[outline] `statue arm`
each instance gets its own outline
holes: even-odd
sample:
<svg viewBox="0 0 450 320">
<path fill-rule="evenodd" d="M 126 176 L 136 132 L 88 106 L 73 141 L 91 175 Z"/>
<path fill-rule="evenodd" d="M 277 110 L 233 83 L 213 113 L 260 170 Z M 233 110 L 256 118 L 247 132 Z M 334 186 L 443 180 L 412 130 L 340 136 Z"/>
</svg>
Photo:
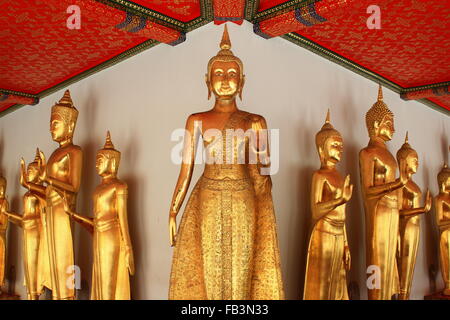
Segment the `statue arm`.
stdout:
<svg viewBox="0 0 450 320">
<path fill-rule="evenodd" d="M 402 216 L 406 217 L 413 216 L 425 213 L 427 210 L 426 211 L 426 206 L 422 207 L 420 207 L 420 202 L 421 194 L 419 193 L 414 199 L 413 204 L 413 208 L 407 209 L 403 209 L 399 210 L 399 214 Z"/>
<path fill-rule="evenodd" d="M 119 220 L 121 236 L 123 240 L 125 248 L 125 262 L 130 274 L 134 275 L 135 271 L 134 260 L 132 246 L 129 231 L 128 221 L 127 206 L 127 200 L 128 192 L 126 184 L 125 184 L 117 188 L 117 209 Z"/>
<path fill-rule="evenodd" d="M 312 202 L 312 207 L 313 219 L 316 220 L 320 219 L 327 215 L 328 213 L 344 203 L 345 203 L 344 199 L 341 197 L 327 201 L 322 202 L 321 196 L 323 191 L 323 187 L 326 182 L 326 180 L 318 174 L 316 173 L 313 175 L 311 192 Z"/>
<path fill-rule="evenodd" d="M 127 203 L 128 192 L 126 186 L 119 188 L 117 192 L 117 208 L 122 238 L 124 242 L 126 247 L 132 248 L 131 239 L 130 239 L 128 222 Z"/>
<path fill-rule="evenodd" d="M 395 181 L 375 186 L 374 181 L 375 164 L 379 161 L 375 158 L 366 158 L 368 159 L 360 158 L 360 164 L 363 186 L 365 190 L 365 193 L 368 198 L 380 198 L 404 186 L 404 183 L 399 179 L 395 180 Z"/>
<path fill-rule="evenodd" d="M 438 195 L 435 200 L 436 221 L 440 231 L 442 231 L 448 229 L 450 226 L 450 220 L 445 220 L 444 218 L 444 214 L 443 210 L 444 206 L 444 201 Z"/>
<path fill-rule="evenodd" d="M 5 204 L 3 208 L 3 214 L 5 214 L 11 222 L 19 226 L 20 227 L 22 227 L 23 219 L 24 218 L 20 215 L 16 213 L 10 212 L 8 210 L 8 204 L 5 200 Z M 26 200 L 26 196 L 24 199 L 24 206 L 26 206 L 28 201 Z"/>
<path fill-rule="evenodd" d="M 178 179 L 173 196 L 170 209 L 170 214 L 176 216 L 184 200 L 188 190 L 192 176 L 194 166 L 196 149 L 197 145 L 198 135 L 199 137 L 198 129 L 195 123 L 196 122 L 193 115 L 190 115 L 187 121 L 184 140 L 183 151 L 183 158 L 179 175 Z"/>
<path fill-rule="evenodd" d="M 70 173 L 69 182 L 64 182 L 47 175 L 46 180 L 49 184 L 55 187 L 61 191 L 69 192 L 74 193 L 78 192 L 80 185 L 81 180 L 82 162 L 82 153 L 80 149 L 75 151 L 68 154 L 69 158 L 69 171 Z"/>
<path fill-rule="evenodd" d="M 65 194 L 61 195 L 63 199 L 63 203 L 65 212 L 75 221 L 85 228 L 89 233 L 93 234 L 94 226 L 94 219 L 85 216 L 80 214 L 73 211 L 68 204 L 66 195 Z"/>
<path fill-rule="evenodd" d="M 264 117 L 258 115 L 254 115 L 251 122 L 251 127 L 252 131 L 255 135 L 252 138 L 250 145 L 252 151 L 257 157 L 257 162 L 259 166 L 270 167 L 270 159 L 269 140 L 268 129 L 266 121 Z"/>
</svg>

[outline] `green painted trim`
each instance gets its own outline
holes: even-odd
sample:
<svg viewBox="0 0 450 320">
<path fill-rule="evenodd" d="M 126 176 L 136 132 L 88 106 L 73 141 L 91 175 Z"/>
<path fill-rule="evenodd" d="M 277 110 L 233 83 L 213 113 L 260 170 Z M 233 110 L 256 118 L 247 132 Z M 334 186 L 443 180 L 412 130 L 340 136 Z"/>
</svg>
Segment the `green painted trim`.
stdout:
<svg viewBox="0 0 450 320">
<path fill-rule="evenodd" d="M 450 116 L 450 110 L 447 109 L 427 99 L 420 99 L 416 100 L 406 100 L 409 101 L 416 101 L 421 103 L 431 108 L 444 114 L 445 115 Z"/>
<path fill-rule="evenodd" d="M 245 19 L 251 22 L 253 21 L 258 12 L 259 4 L 260 4 L 260 0 L 247 0 L 245 4 L 245 13 L 244 15 Z"/>
<path fill-rule="evenodd" d="M 184 22 L 150 9 L 138 4 L 125 0 L 94 0 L 96 1 L 123 11 L 127 11 L 137 15 L 141 15 L 150 20 L 181 32 L 187 33 L 208 23 L 213 20 L 213 11 L 212 0 L 200 0 L 200 16 L 188 22 Z"/>
<path fill-rule="evenodd" d="M 19 96 L 21 96 L 29 98 L 37 99 L 39 98 L 38 95 L 34 94 L 31 94 L 17 91 L 6 89 L 1 89 L 0 87 L 0 93 L 11 94 Z"/>
<path fill-rule="evenodd" d="M 376 82 L 396 92 L 396 93 L 400 93 L 402 87 L 391 81 L 366 68 L 349 60 L 338 54 L 321 46 L 310 40 L 298 34 L 294 33 L 289 33 L 281 37 L 321 56 L 350 70 Z"/>
<path fill-rule="evenodd" d="M 397 84 L 387 79 L 368 69 L 363 67 L 344 57 L 327 49 L 304 37 L 296 33 L 291 33 L 281 36 L 281 37 L 312 52 L 313 52 L 330 61 L 338 64 L 366 78 L 384 86 L 399 94 L 400 94 L 406 90 L 409 91 L 419 90 L 425 88 L 430 88 L 444 84 L 448 83 L 447 82 L 432 84 L 424 86 L 408 88 L 404 88 Z M 418 101 L 428 106 L 449 116 L 450 116 L 450 111 L 443 107 L 438 105 L 427 99 L 420 99 L 418 100 L 409 100 L 412 101 Z"/>
<path fill-rule="evenodd" d="M 256 13 L 253 20 L 251 22 L 256 23 L 254 22 L 259 22 L 290 11 L 294 10 L 298 8 L 303 7 L 312 3 L 316 2 L 318 0 L 292 0 L 287 2 L 286 2 L 265 10 L 261 12 Z"/>
<path fill-rule="evenodd" d="M 92 68 L 81 73 L 54 86 L 39 93 L 37 96 L 40 99 L 53 93 L 64 88 L 89 76 L 112 66 L 135 55 L 155 46 L 160 43 L 154 40 L 148 40 L 110 59 Z M 24 106 L 22 105 L 16 104 L 7 109 L 0 113 L 0 117 L 3 117 L 11 112 L 15 111 Z"/>
<path fill-rule="evenodd" d="M 30 106 L 28 105 L 16 104 L 1 112 L 0 113 L 0 118 L 1 118 L 21 108 L 25 106 L 34 107 L 36 107 L 36 105 Z"/>
<path fill-rule="evenodd" d="M 143 16 L 153 21 L 165 26 L 169 27 L 178 31 L 183 31 L 186 23 L 152 10 L 141 5 L 124 0 L 94 0 L 111 7 L 124 11 L 130 12 L 137 15 Z"/>
<path fill-rule="evenodd" d="M 184 28 L 184 32 L 187 33 L 200 27 L 212 21 L 213 21 L 214 14 L 213 13 L 213 9 L 212 0 L 200 0 L 200 4 L 201 16 L 198 18 L 193 20 L 186 23 L 185 24 Z"/>
<path fill-rule="evenodd" d="M 431 84 L 418 86 L 412 87 L 403 88 L 402 91 L 402 93 L 417 91 L 430 89 L 439 87 L 450 86 L 450 81 L 444 81 L 446 82 L 433 83 Z"/>
</svg>

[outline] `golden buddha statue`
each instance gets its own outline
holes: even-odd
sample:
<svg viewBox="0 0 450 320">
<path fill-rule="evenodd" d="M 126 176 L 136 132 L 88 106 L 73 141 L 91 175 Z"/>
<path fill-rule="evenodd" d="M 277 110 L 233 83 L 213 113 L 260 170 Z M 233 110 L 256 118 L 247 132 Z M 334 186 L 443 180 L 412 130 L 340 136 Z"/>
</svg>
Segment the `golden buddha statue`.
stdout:
<svg viewBox="0 0 450 320">
<path fill-rule="evenodd" d="M 440 233 L 440 257 L 441 271 L 445 287 L 443 293 L 445 295 L 450 295 L 450 273 L 449 269 L 450 255 L 450 170 L 445 163 L 443 167 L 439 173 L 437 178 L 439 187 L 439 194 L 435 197 L 436 218 Z"/>
<path fill-rule="evenodd" d="M 169 299 L 208 299 L 212 300 L 247 299 L 284 299 L 284 294 L 281 273 L 275 218 L 271 193 L 271 176 L 261 174 L 262 169 L 268 169 L 268 146 L 263 137 L 267 128 L 265 119 L 261 116 L 238 110 L 236 96 L 241 96 L 244 83 L 243 63 L 239 58 L 233 55 L 226 25 L 224 31 L 218 54 L 210 59 L 205 77 L 209 98 L 214 92 L 216 102 L 211 110 L 190 115 L 187 120 L 183 152 L 183 161 L 170 208 L 169 219 L 169 229 L 170 243 L 175 246 L 171 273 L 169 295 Z M 186 207 L 177 233 L 176 218 L 188 190 L 194 167 L 194 157 L 201 136 L 206 152 L 206 161 L 203 174 L 193 190 Z M 257 138 L 252 140 L 244 132 L 251 129 Z M 242 154 L 258 158 L 251 163 Z"/>
<path fill-rule="evenodd" d="M 0 175 L 0 287 L 4 286 L 5 279 L 6 257 L 6 252 L 7 248 L 6 243 L 6 233 L 8 226 L 8 217 L 3 212 L 7 211 L 9 206 L 6 197 L 6 192 L 7 182 L 5 178 Z"/>
<path fill-rule="evenodd" d="M 412 175 L 416 173 L 418 168 L 418 156 L 416 151 L 412 149 L 408 141 L 408 134 L 406 134 L 405 142 L 397 153 L 397 159 L 400 169 L 406 172 L 403 174 L 408 176 L 408 181 L 401 191 L 399 195 L 400 210 L 399 211 L 400 216 L 399 225 L 399 247 L 397 260 L 400 283 L 400 289 L 399 300 L 408 300 L 409 298 L 414 271 L 420 234 L 420 214 L 427 212 L 431 209 L 431 196 L 428 190 L 426 194 L 426 202 L 424 206 L 420 208 L 421 191 L 417 184 L 412 179 Z"/>
<path fill-rule="evenodd" d="M 368 146 L 361 150 L 359 156 L 360 173 L 365 212 L 366 238 L 366 267 L 375 267 L 379 272 L 380 280 L 372 282 L 373 286 L 368 286 L 368 296 L 370 300 L 390 300 L 394 294 L 399 293 L 398 273 L 396 262 L 396 256 L 399 226 L 399 190 L 409 181 L 405 170 L 400 170 L 400 178 L 395 178 L 398 165 L 394 157 L 387 148 L 386 142 L 392 139 L 394 131 L 394 116 L 383 101 L 382 90 L 380 85 L 377 101 L 366 114 L 366 123 L 370 139 Z"/>
<path fill-rule="evenodd" d="M 93 266 L 91 296 L 91 300 L 130 300 L 130 291 L 129 274 L 134 275 L 134 263 L 132 247 L 128 228 L 127 207 L 127 184 L 116 177 L 120 161 L 120 152 L 115 150 L 108 130 L 105 147 L 97 152 L 96 169 L 102 180 L 101 184 L 96 187 L 93 197 L 94 205 L 94 218 L 90 218 L 75 212 L 65 203 L 66 212 L 76 221 L 93 233 Z"/>
<path fill-rule="evenodd" d="M 345 216 L 346 204 L 352 196 L 353 187 L 350 183 L 350 175 L 344 179 L 336 169 L 336 165 L 340 161 L 343 150 L 343 140 L 339 132 L 330 124 L 329 111 L 323 128 L 316 134 L 316 145 L 320 159 L 321 165 L 320 169 L 314 172 L 312 179 L 311 196 L 312 228 L 308 248 L 304 293 L 303 298 L 307 300 L 348 300 L 348 295 L 346 279 L 346 271 L 350 270 L 351 259 L 347 239 L 345 224 Z"/>
<path fill-rule="evenodd" d="M 23 197 L 23 215 L 7 211 L 3 208 L 3 212 L 11 221 L 24 229 L 23 242 L 23 257 L 24 263 L 25 283 L 29 300 L 38 300 L 40 295 L 45 287 L 51 289 L 51 282 L 49 266 L 49 256 L 47 246 L 47 240 L 44 228 L 44 214 L 45 202 L 30 189 Z M 25 163 L 23 159 L 21 161 L 21 175 L 20 180 L 22 185 L 28 189 L 28 183 L 32 183 L 42 185 L 39 172 L 41 159 L 39 153 L 39 149 L 37 149 L 35 160 L 29 164 L 25 171 Z"/>
<path fill-rule="evenodd" d="M 72 143 L 73 136 L 78 115 L 78 110 L 74 106 L 68 89 L 61 100 L 52 107 L 50 126 L 50 130 L 53 140 L 59 143 L 59 148 L 52 153 L 47 164 L 41 151 L 41 180 L 48 184 L 44 186 L 34 183 L 28 183 L 29 189 L 46 198 L 45 220 L 49 254 L 49 259 L 51 278 L 51 283 L 53 299 L 75 299 L 75 284 L 70 281 L 74 280 L 74 258 L 72 232 L 70 218 L 64 210 L 63 197 L 65 193 L 70 206 L 74 211 L 76 202 L 76 196 L 80 186 L 82 166 L 82 151 L 80 147 Z"/>
</svg>

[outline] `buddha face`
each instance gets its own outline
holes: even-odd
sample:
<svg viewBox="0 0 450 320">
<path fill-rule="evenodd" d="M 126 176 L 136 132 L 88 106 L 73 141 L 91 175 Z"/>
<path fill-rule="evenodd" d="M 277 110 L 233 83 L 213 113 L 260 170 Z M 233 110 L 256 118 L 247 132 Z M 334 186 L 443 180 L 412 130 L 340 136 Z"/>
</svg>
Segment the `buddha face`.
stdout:
<svg viewBox="0 0 450 320">
<path fill-rule="evenodd" d="M 210 90 L 215 94 L 216 98 L 221 99 L 233 99 L 238 94 L 241 89 L 241 71 L 239 66 L 237 62 L 233 61 L 214 61 L 211 66 L 211 70 L 209 82 Z"/>
<path fill-rule="evenodd" d="M 375 126 L 378 126 L 378 136 L 384 140 L 384 141 L 388 141 L 391 140 L 395 131 L 394 126 L 394 120 L 392 116 L 388 115 L 387 115 L 382 119 L 381 123 L 375 123 Z"/>
<path fill-rule="evenodd" d="M 408 174 L 415 174 L 417 171 L 419 163 L 417 154 L 414 152 L 412 152 L 407 156 L 406 161 L 406 169 Z"/>
<path fill-rule="evenodd" d="M 116 159 L 109 157 L 103 153 L 102 152 L 98 152 L 96 160 L 96 165 L 97 173 L 102 177 L 107 175 L 114 174 L 117 172 L 116 163 L 117 163 Z"/>
<path fill-rule="evenodd" d="M 39 171 L 36 164 L 29 164 L 27 168 L 27 174 L 26 176 L 27 182 L 35 183 L 38 181 L 39 177 Z"/>
<path fill-rule="evenodd" d="M 60 142 L 66 140 L 71 134 L 71 130 L 70 125 L 64 122 L 64 120 L 58 114 L 54 114 L 51 118 L 50 125 L 50 130 L 52 137 L 53 141 Z"/>
<path fill-rule="evenodd" d="M 330 162 L 335 164 L 339 162 L 341 158 L 343 151 L 343 142 L 342 137 L 335 135 L 326 139 L 325 144 L 324 142 L 323 157 L 325 161 L 326 162 Z"/>
</svg>

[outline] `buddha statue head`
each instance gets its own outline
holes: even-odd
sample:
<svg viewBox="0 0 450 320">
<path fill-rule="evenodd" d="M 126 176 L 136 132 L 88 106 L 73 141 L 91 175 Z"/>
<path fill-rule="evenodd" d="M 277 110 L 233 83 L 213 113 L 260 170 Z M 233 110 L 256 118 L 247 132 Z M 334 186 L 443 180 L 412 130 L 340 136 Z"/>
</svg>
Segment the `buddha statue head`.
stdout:
<svg viewBox="0 0 450 320">
<path fill-rule="evenodd" d="M 54 105 L 51 112 L 50 131 L 52 135 L 52 139 L 57 142 L 61 143 L 67 141 L 71 142 L 75 128 L 78 115 L 78 110 L 74 106 L 70 94 L 69 90 L 66 90 L 63 97 L 61 98 L 59 102 Z"/>
<path fill-rule="evenodd" d="M 394 116 L 387 106 L 383 101 L 382 88 L 380 84 L 379 89 L 377 102 L 372 106 L 366 114 L 366 124 L 370 138 L 378 137 L 386 141 L 391 140 L 394 133 Z"/>
<path fill-rule="evenodd" d="M 405 141 L 401 148 L 398 151 L 396 155 L 398 163 L 400 164 L 400 168 L 407 171 L 406 172 L 407 176 L 410 177 L 417 172 L 418 166 L 419 165 L 417 152 L 411 147 L 408 141 L 408 131 L 406 134 Z"/>
<path fill-rule="evenodd" d="M 216 99 L 221 99 L 226 100 L 235 99 L 236 95 L 238 95 L 242 101 L 242 90 L 244 85 L 245 79 L 243 71 L 243 64 L 241 60 L 232 53 L 231 49 L 231 43 L 227 29 L 227 25 L 225 25 L 223 34 L 220 46 L 221 50 L 213 57 L 208 61 L 207 74 L 205 75 L 205 79 L 208 90 L 208 100 L 211 96 L 211 92 L 215 94 Z"/>
<path fill-rule="evenodd" d="M 343 140 L 341 134 L 331 125 L 330 120 L 330 111 L 328 110 L 325 122 L 320 131 L 316 135 L 316 146 L 320 159 L 322 166 L 327 166 L 325 167 L 333 166 L 338 163 L 341 159 L 342 154 L 343 150 Z"/>
<path fill-rule="evenodd" d="M 32 183 L 42 183 L 41 179 L 40 178 L 40 164 L 41 160 L 39 150 L 37 147 L 34 161 L 30 163 L 27 167 L 26 178 L 27 182 Z"/>
<path fill-rule="evenodd" d="M 444 164 L 442 169 L 441 170 L 438 174 L 437 178 L 439 187 L 439 191 L 442 193 L 449 193 L 450 191 L 450 170 L 447 165 L 448 164 Z"/>
<path fill-rule="evenodd" d="M 7 182 L 5 178 L 0 174 L 0 199 L 4 199 L 5 198 L 5 194 L 7 185 Z"/>
<path fill-rule="evenodd" d="M 105 144 L 103 148 L 99 150 L 97 154 L 96 165 L 97 173 L 103 177 L 112 175 L 115 176 L 118 170 L 120 162 L 121 153 L 115 149 L 113 144 L 111 140 L 110 132 L 108 130 Z"/>
</svg>

